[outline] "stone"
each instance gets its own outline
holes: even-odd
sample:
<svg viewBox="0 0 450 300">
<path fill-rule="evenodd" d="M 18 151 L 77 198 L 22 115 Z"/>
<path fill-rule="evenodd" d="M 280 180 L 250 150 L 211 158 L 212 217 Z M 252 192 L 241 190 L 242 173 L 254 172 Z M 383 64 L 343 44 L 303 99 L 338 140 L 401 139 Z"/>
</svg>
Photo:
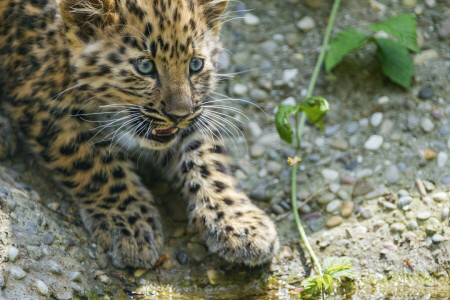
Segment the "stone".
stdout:
<svg viewBox="0 0 450 300">
<path fill-rule="evenodd" d="M 445 176 L 447 177 L 442 177 L 440 180 L 443 185 L 450 185 L 450 176 Z"/>
<path fill-rule="evenodd" d="M 81 276 L 82 276 L 81 272 L 75 271 L 73 272 L 71 272 L 69 276 L 70 280 L 76 282 L 81 282 Z"/>
<path fill-rule="evenodd" d="M 427 211 L 422 211 L 424 212 L 419 212 L 416 216 L 417 219 L 421 221 L 424 221 L 430 218 L 431 217 L 431 213 Z"/>
<path fill-rule="evenodd" d="M 433 191 L 435 189 L 435 185 L 431 182 L 427 180 L 423 180 L 423 182 L 424 186 L 427 191 Z"/>
<path fill-rule="evenodd" d="M 36 235 L 38 234 L 38 230 L 37 226 L 34 222 L 30 221 L 27 224 L 27 230 L 28 234 L 32 235 Z"/>
<path fill-rule="evenodd" d="M 283 213 L 284 213 L 284 209 L 279 205 L 278 204 L 274 204 L 272 207 L 272 211 L 276 214 L 279 215 Z"/>
<path fill-rule="evenodd" d="M 450 208 L 448 207 L 444 207 L 441 214 L 441 221 L 446 221 L 448 219 L 450 211 Z"/>
<path fill-rule="evenodd" d="M 447 163 L 448 159 L 448 154 L 446 152 L 442 151 L 440 151 L 437 156 L 437 166 L 440 168 L 444 168 Z"/>
<path fill-rule="evenodd" d="M 345 151 L 348 149 L 348 144 L 345 140 L 339 139 L 335 140 L 334 140 L 331 146 L 333 148 L 338 150 Z"/>
<path fill-rule="evenodd" d="M 274 41 L 273 40 L 269 40 L 262 43 L 260 46 L 264 53 L 271 57 L 271 56 L 275 55 L 277 51 L 279 48 L 278 44 Z"/>
<path fill-rule="evenodd" d="M 305 5 L 310 8 L 315 10 L 319 10 L 323 8 L 325 5 L 323 1 L 324 0 L 305 0 Z"/>
<path fill-rule="evenodd" d="M 330 217 L 326 222 L 326 226 L 329 228 L 332 228 L 337 226 L 341 224 L 342 224 L 343 220 L 344 219 L 340 216 L 338 215 Z"/>
<path fill-rule="evenodd" d="M 438 120 L 440 120 L 442 117 L 441 112 L 437 110 L 435 110 L 433 109 L 430 114 L 433 118 L 433 119 Z"/>
<path fill-rule="evenodd" d="M 370 192 L 374 190 L 374 188 L 369 184 L 365 181 L 362 180 L 358 181 L 357 181 L 353 189 L 352 196 L 354 198 L 356 197 L 365 195 Z"/>
<path fill-rule="evenodd" d="M 247 94 L 248 90 L 247 86 L 238 83 L 233 86 L 233 94 L 237 96 L 243 96 Z"/>
<path fill-rule="evenodd" d="M 54 237 L 51 233 L 47 232 L 48 233 L 44 233 L 43 237 L 42 235 L 42 240 L 44 244 L 49 245 L 51 245 L 54 241 Z"/>
<path fill-rule="evenodd" d="M 244 22 L 246 25 L 253 26 L 258 25 L 260 22 L 260 18 L 250 13 L 246 13 L 244 16 Z"/>
<path fill-rule="evenodd" d="M 268 99 L 268 95 L 267 92 L 261 89 L 252 89 L 250 92 L 250 97 L 255 101 L 259 101 L 257 102 L 263 101 Z"/>
<path fill-rule="evenodd" d="M 177 261 L 182 265 L 185 265 L 187 263 L 187 259 L 188 257 L 186 253 L 181 251 L 177 253 L 176 256 Z"/>
<path fill-rule="evenodd" d="M 326 168 L 321 170 L 321 174 L 325 181 L 329 182 L 336 181 L 339 177 L 339 173 L 335 170 Z"/>
<path fill-rule="evenodd" d="M 434 128 L 434 123 L 428 118 L 422 118 L 420 124 L 423 131 L 427 132 L 427 133 L 432 131 Z"/>
<path fill-rule="evenodd" d="M 195 261 L 198 262 L 203 262 L 206 257 L 208 253 L 206 248 L 204 245 L 197 243 L 188 243 L 187 246 L 188 253 L 189 253 L 191 258 Z"/>
<path fill-rule="evenodd" d="M 392 223 L 390 227 L 391 231 L 400 233 L 406 230 L 406 226 L 402 223 L 398 222 L 396 223 Z"/>
<path fill-rule="evenodd" d="M 258 86 L 263 89 L 267 91 L 271 91 L 272 89 L 272 84 L 271 80 L 270 80 L 266 78 L 260 78 L 258 81 Z"/>
<path fill-rule="evenodd" d="M 381 123 L 383 119 L 383 113 L 379 112 L 373 113 L 370 119 L 370 124 L 374 127 L 378 127 Z"/>
<path fill-rule="evenodd" d="M 374 172 L 373 171 L 372 169 L 368 168 L 363 168 L 365 169 L 358 170 L 355 175 L 358 179 L 362 179 L 363 178 L 372 176 Z"/>
<path fill-rule="evenodd" d="M 341 127 L 340 123 L 332 126 L 326 126 L 323 133 L 326 136 L 332 136 L 336 134 Z"/>
<path fill-rule="evenodd" d="M 359 127 L 359 123 L 354 121 L 353 121 L 349 123 L 348 122 L 347 128 L 346 130 L 347 134 L 353 134 L 357 132 L 355 131 L 357 131 Z"/>
<path fill-rule="evenodd" d="M 438 58 L 438 54 L 436 50 L 432 49 L 428 49 L 430 50 L 424 50 L 420 53 L 415 55 L 413 59 L 414 64 L 416 65 L 420 65 L 424 64 L 429 61 Z"/>
<path fill-rule="evenodd" d="M 387 183 L 392 184 L 393 184 L 397 183 L 400 178 L 399 170 L 398 169 L 396 165 L 391 165 L 387 167 L 385 172 L 385 176 Z"/>
<path fill-rule="evenodd" d="M 44 296 L 47 296 L 49 292 L 48 286 L 42 281 L 40 280 L 36 280 L 34 283 L 34 285 L 40 294 Z"/>
<path fill-rule="evenodd" d="M 397 250 L 397 246 L 391 242 L 384 242 L 383 244 L 383 248 L 387 249 L 391 251 L 396 252 Z"/>
<path fill-rule="evenodd" d="M 431 196 L 432 199 L 439 202 L 446 202 L 450 200 L 449 197 L 449 195 L 445 192 L 435 192 L 437 193 L 433 193 Z"/>
<path fill-rule="evenodd" d="M 14 279 L 19 280 L 20 280 L 26 277 L 27 273 L 21 268 L 17 266 L 12 265 L 9 270 L 10 274 Z"/>
<path fill-rule="evenodd" d="M 363 219 L 368 219 L 372 218 L 374 214 L 373 213 L 371 209 L 369 208 L 363 208 L 360 213 L 361 217 L 365 218 Z"/>
<path fill-rule="evenodd" d="M 441 40 L 445 40 L 449 38 L 450 36 L 450 21 L 448 18 L 444 18 L 444 20 L 439 24 L 438 35 Z"/>
<path fill-rule="evenodd" d="M 413 114 L 409 114 L 408 116 L 407 123 L 408 129 L 413 130 L 417 128 L 419 124 L 419 119 Z"/>
<path fill-rule="evenodd" d="M 378 105 L 383 105 L 388 104 L 390 100 L 388 96 L 383 96 L 379 98 L 378 99 L 377 101 Z"/>
<path fill-rule="evenodd" d="M 299 20 L 296 25 L 298 29 L 299 29 L 302 31 L 308 31 L 316 27 L 315 22 L 310 16 L 306 16 Z"/>
<path fill-rule="evenodd" d="M 431 160 L 435 159 L 436 155 L 436 152 L 432 149 L 427 149 L 423 150 L 419 151 L 419 152 L 424 159 L 427 160 Z"/>
<path fill-rule="evenodd" d="M 269 174 L 274 174 L 276 175 L 280 173 L 283 167 L 280 163 L 273 161 L 269 161 L 267 164 L 267 170 Z"/>
<path fill-rule="evenodd" d="M 396 205 L 393 203 L 386 201 L 381 201 L 381 203 L 383 206 L 385 208 L 389 210 L 394 210 L 396 209 Z"/>
<path fill-rule="evenodd" d="M 327 212 L 332 214 L 338 211 L 343 205 L 342 201 L 340 200 L 333 200 L 327 204 L 326 209 Z"/>
<path fill-rule="evenodd" d="M 325 205 L 329 203 L 335 199 L 335 195 L 331 193 L 326 193 L 322 195 L 317 199 L 317 203 L 320 205 Z"/>
<path fill-rule="evenodd" d="M 442 235 L 438 234 L 434 234 L 432 237 L 432 239 L 433 243 L 438 244 L 444 241 L 444 237 Z"/>
<path fill-rule="evenodd" d="M 369 137 L 369 139 L 365 142 L 364 147 L 365 149 L 373 151 L 380 149 L 380 148 L 383 143 L 383 137 L 378 135 L 373 135 Z"/>
<path fill-rule="evenodd" d="M 62 268 L 56 262 L 52 260 L 48 262 L 48 267 L 51 272 L 52 273 L 57 275 L 61 275 L 63 272 Z"/>
<path fill-rule="evenodd" d="M 283 71 L 282 76 L 282 80 L 286 83 L 288 83 L 292 81 L 297 78 L 299 71 L 298 69 L 287 69 Z"/>
<path fill-rule="evenodd" d="M 416 221 L 412 221 L 407 224 L 407 229 L 410 230 L 414 230 L 418 229 L 418 223 Z"/>
<path fill-rule="evenodd" d="M 110 278 L 105 274 L 101 275 L 98 278 L 100 282 L 106 285 L 110 284 L 111 282 Z"/>
<path fill-rule="evenodd" d="M 429 99 L 433 97 L 434 96 L 434 92 L 431 88 L 425 87 L 426 88 L 422 88 L 419 90 L 418 97 L 421 99 Z"/>
<path fill-rule="evenodd" d="M 264 155 L 266 151 L 265 147 L 260 146 L 262 145 L 256 144 L 250 148 L 250 155 L 254 158 L 258 158 Z"/>
<path fill-rule="evenodd" d="M 19 255 L 19 249 L 15 247 L 12 246 L 8 248 L 8 258 L 10 262 L 15 262 L 17 259 Z"/>
<path fill-rule="evenodd" d="M 380 128 L 380 134 L 384 135 L 387 134 L 391 133 L 392 129 L 394 125 L 394 123 L 390 120 L 387 119 L 383 121 Z"/>
<path fill-rule="evenodd" d="M 207 277 L 210 285 L 214 286 L 215 285 L 216 285 L 219 278 L 219 274 L 216 270 L 212 269 L 208 269 L 206 272 Z"/>
<path fill-rule="evenodd" d="M 409 196 L 405 196 L 401 197 L 400 198 L 397 203 L 398 208 L 402 208 L 408 205 L 412 202 L 413 199 L 408 195 Z"/>
<path fill-rule="evenodd" d="M 354 208 L 354 203 L 350 201 L 349 202 L 345 202 L 342 206 L 341 213 L 341 215 L 345 218 L 349 217 L 352 213 Z"/>
<path fill-rule="evenodd" d="M 59 202 L 52 202 L 48 204 L 48 208 L 51 210 L 56 212 L 59 208 L 60 204 Z"/>
<path fill-rule="evenodd" d="M 258 137 L 262 134 L 262 130 L 257 122 L 253 122 L 253 121 L 248 123 L 248 128 L 252 137 Z"/>
</svg>

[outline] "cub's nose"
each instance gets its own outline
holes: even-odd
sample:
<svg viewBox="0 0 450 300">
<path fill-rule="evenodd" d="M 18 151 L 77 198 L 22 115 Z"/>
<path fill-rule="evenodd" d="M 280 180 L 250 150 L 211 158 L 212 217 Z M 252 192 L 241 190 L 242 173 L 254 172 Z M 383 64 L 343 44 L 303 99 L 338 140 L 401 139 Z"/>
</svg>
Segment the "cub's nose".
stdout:
<svg viewBox="0 0 450 300">
<path fill-rule="evenodd" d="M 182 120 L 189 116 L 189 114 L 182 115 L 178 115 L 172 114 L 165 112 L 166 116 L 173 122 L 176 124 L 180 123 Z"/>
</svg>

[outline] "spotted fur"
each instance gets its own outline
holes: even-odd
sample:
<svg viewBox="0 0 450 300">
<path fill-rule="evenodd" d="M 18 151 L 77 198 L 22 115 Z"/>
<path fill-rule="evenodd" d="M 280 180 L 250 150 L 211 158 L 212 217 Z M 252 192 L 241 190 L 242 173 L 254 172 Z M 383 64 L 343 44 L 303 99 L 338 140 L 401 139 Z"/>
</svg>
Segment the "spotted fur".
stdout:
<svg viewBox="0 0 450 300">
<path fill-rule="evenodd" d="M 0 80 L 2 88 L 2 110 L 20 130 L 21 134 L 79 204 L 84 223 L 96 242 L 109 251 L 117 264 L 150 268 L 161 254 L 163 239 L 160 219 L 151 194 L 142 184 L 126 154 L 133 147 L 149 149 L 167 173 L 168 180 L 181 184 L 181 189 L 189 202 L 188 208 L 190 221 L 201 233 L 211 251 L 232 262 L 256 265 L 267 263 L 278 249 L 277 233 L 271 220 L 242 193 L 235 188 L 237 183 L 230 171 L 230 161 L 219 139 L 214 134 L 208 137 L 196 129 L 203 112 L 202 105 L 215 85 L 216 59 L 220 49 L 219 39 L 220 17 L 228 3 L 224 0 L 6 0 L 0 2 Z M 202 69 L 194 72 L 190 65 L 193 58 L 202 60 Z M 142 73 L 140 67 L 143 61 L 155 67 L 151 73 Z M 9 130 L 9 126 L 4 125 L 0 127 L 0 136 Z M 0 125 L 8 123 L 0 118 Z"/>
</svg>

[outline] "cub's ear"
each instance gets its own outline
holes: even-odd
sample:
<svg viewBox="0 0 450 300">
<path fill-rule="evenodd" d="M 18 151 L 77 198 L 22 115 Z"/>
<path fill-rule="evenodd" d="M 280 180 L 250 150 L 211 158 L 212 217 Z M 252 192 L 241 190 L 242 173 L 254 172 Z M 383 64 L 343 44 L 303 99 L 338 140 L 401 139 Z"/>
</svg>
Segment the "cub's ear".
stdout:
<svg viewBox="0 0 450 300">
<path fill-rule="evenodd" d="M 228 3 L 228 0 L 199 0 L 199 4 L 204 7 L 204 13 L 208 23 L 208 25 L 213 31 L 216 36 L 219 32 L 221 27 L 221 17 L 227 7 Z"/>
<path fill-rule="evenodd" d="M 69 28 L 76 30 L 77 35 L 84 41 L 88 41 L 92 37 L 97 36 L 101 31 L 105 27 L 112 24 L 118 23 L 119 17 L 117 2 L 113 0 L 61 0 L 60 4 L 61 14 L 64 21 Z"/>
</svg>

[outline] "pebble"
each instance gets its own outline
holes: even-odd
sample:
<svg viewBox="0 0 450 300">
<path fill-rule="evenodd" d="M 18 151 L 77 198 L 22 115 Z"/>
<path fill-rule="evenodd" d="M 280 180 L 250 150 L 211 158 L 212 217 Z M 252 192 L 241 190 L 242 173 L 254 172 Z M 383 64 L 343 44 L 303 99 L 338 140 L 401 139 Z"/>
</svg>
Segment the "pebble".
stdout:
<svg viewBox="0 0 450 300">
<path fill-rule="evenodd" d="M 351 121 L 353 122 L 348 123 L 346 130 L 347 134 L 353 134 L 357 132 L 355 131 L 357 131 L 359 127 L 359 123 L 355 121 Z"/>
<path fill-rule="evenodd" d="M 435 189 L 435 185 L 431 182 L 426 180 L 423 180 L 423 182 L 424 186 L 427 191 L 433 191 Z"/>
<path fill-rule="evenodd" d="M 272 211 L 277 214 L 280 215 L 280 214 L 284 213 L 284 209 L 279 205 L 278 204 L 274 204 L 272 207 Z"/>
<path fill-rule="evenodd" d="M 406 163 L 402 162 L 398 162 L 400 163 L 397 163 L 397 166 L 400 171 L 405 171 L 407 170 L 407 166 Z"/>
<path fill-rule="evenodd" d="M 423 130 L 423 131 L 427 132 L 427 133 L 432 131 L 434 129 L 434 125 L 432 121 L 428 118 L 423 118 L 420 123 L 421 127 Z"/>
<path fill-rule="evenodd" d="M 410 230 L 414 230 L 418 229 L 418 223 L 415 221 L 411 221 L 411 222 L 407 224 L 407 229 Z"/>
<path fill-rule="evenodd" d="M 419 152 L 424 159 L 427 160 L 431 160 L 435 158 L 436 156 L 436 152 L 432 149 L 424 149 L 426 150 L 419 151 Z"/>
<path fill-rule="evenodd" d="M 81 274 L 82 276 L 81 272 L 75 271 L 73 272 L 71 272 L 69 276 L 70 280 L 76 282 L 80 282 L 81 280 Z"/>
<path fill-rule="evenodd" d="M 264 155 L 266 150 L 265 148 L 258 144 L 254 144 L 250 149 L 250 155 L 255 158 L 258 158 Z"/>
<path fill-rule="evenodd" d="M 343 206 L 343 202 L 340 200 L 334 200 L 330 202 L 329 202 L 326 207 L 326 211 L 331 214 L 336 212 Z"/>
<path fill-rule="evenodd" d="M 339 124 L 331 126 L 326 126 L 323 133 L 326 136 L 332 136 L 336 134 L 341 127 L 341 125 Z"/>
<path fill-rule="evenodd" d="M 378 105 L 384 105 L 388 103 L 389 103 L 390 100 L 388 96 L 383 96 L 379 98 L 378 99 L 377 101 Z"/>
<path fill-rule="evenodd" d="M 361 196 L 365 195 L 374 190 L 374 188 L 364 180 L 359 180 L 361 181 L 357 181 L 353 189 L 352 196 L 355 197 Z"/>
<path fill-rule="evenodd" d="M 60 205 L 60 203 L 58 202 L 51 202 L 53 203 L 49 203 L 48 206 L 49 209 L 56 212 L 58 209 Z"/>
<path fill-rule="evenodd" d="M 248 90 L 247 86 L 238 83 L 233 86 L 233 93 L 237 96 L 243 96 L 247 94 Z"/>
<path fill-rule="evenodd" d="M 248 123 L 248 128 L 252 137 L 258 137 L 262 134 L 262 130 L 257 122 L 253 122 L 253 121 Z"/>
<path fill-rule="evenodd" d="M 187 259 L 188 257 L 186 253 L 181 251 L 177 253 L 176 256 L 177 261 L 182 265 L 185 265 L 187 263 Z"/>
<path fill-rule="evenodd" d="M 318 154 L 312 154 L 307 157 L 308 161 L 313 162 L 313 163 L 318 162 L 321 158 L 322 157 Z"/>
<path fill-rule="evenodd" d="M 449 195 L 445 192 L 435 192 L 437 193 L 433 193 L 431 196 L 432 199 L 439 202 L 445 202 L 449 201 Z"/>
<path fill-rule="evenodd" d="M 28 234 L 32 235 L 36 235 L 38 234 L 38 230 L 37 226 L 34 222 L 30 221 L 27 224 L 27 230 Z"/>
<path fill-rule="evenodd" d="M 438 35 L 440 39 L 444 40 L 449 38 L 450 36 L 450 21 L 448 18 L 444 18 L 444 20 L 439 24 Z"/>
<path fill-rule="evenodd" d="M 269 98 L 267 92 L 261 89 L 252 89 L 250 92 L 250 97 L 255 101 L 263 101 Z"/>
<path fill-rule="evenodd" d="M 374 127 L 378 127 L 381 123 L 383 119 L 383 113 L 379 112 L 377 112 L 373 114 L 370 119 L 370 124 Z"/>
<path fill-rule="evenodd" d="M 437 110 L 432 110 L 430 114 L 433 118 L 433 119 L 438 120 L 440 120 L 442 117 L 441 112 Z"/>
<path fill-rule="evenodd" d="M 315 22 L 310 16 L 306 16 L 301 19 L 301 20 L 297 22 L 297 28 L 305 32 L 310 30 L 314 28 L 315 26 Z"/>
<path fill-rule="evenodd" d="M 396 252 L 397 250 L 397 246 L 391 242 L 384 242 L 383 244 L 383 248 L 387 249 L 391 251 Z"/>
<path fill-rule="evenodd" d="M 393 223 L 390 227 L 390 228 L 393 232 L 397 232 L 400 233 L 406 230 L 406 226 L 402 223 L 398 222 L 397 223 Z"/>
<path fill-rule="evenodd" d="M 44 296 L 47 296 L 49 292 L 48 286 L 42 281 L 40 280 L 36 280 L 34 283 L 34 285 L 40 294 Z"/>
<path fill-rule="evenodd" d="M 365 169 L 358 170 L 355 175 L 359 179 L 372 176 L 374 172 L 372 171 L 374 170 L 367 168 L 363 168 Z"/>
<path fill-rule="evenodd" d="M 62 269 L 56 262 L 51 260 L 51 261 L 48 262 L 48 267 L 49 269 L 53 274 L 60 275 L 63 273 Z"/>
<path fill-rule="evenodd" d="M 442 151 L 438 153 L 437 158 L 437 166 L 440 168 L 444 168 L 447 163 L 448 159 L 448 154 L 445 152 Z"/>
<path fill-rule="evenodd" d="M 48 233 L 44 233 L 43 237 L 42 235 L 42 240 L 44 244 L 49 245 L 51 245 L 54 241 L 54 236 L 50 233 L 46 232 Z"/>
<path fill-rule="evenodd" d="M 357 179 L 351 176 L 347 176 L 343 175 L 345 176 L 341 176 L 341 182 L 342 184 L 351 185 L 355 184 L 357 181 Z"/>
<path fill-rule="evenodd" d="M 22 268 L 13 265 L 13 266 L 10 267 L 10 273 L 13 278 L 17 280 L 20 280 L 24 278 L 27 274 Z"/>
<path fill-rule="evenodd" d="M 173 236 L 175 238 L 179 238 L 184 236 L 186 232 L 185 228 L 179 227 L 181 228 L 178 228 L 174 231 Z"/>
<path fill-rule="evenodd" d="M 425 212 L 419 212 L 416 217 L 418 218 L 416 219 L 423 221 L 429 219 L 431 217 L 431 213 L 427 211 L 423 211 Z"/>
<path fill-rule="evenodd" d="M 325 193 L 317 199 L 317 203 L 320 205 L 325 205 L 329 203 L 335 199 L 335 195 L 331 193 Z"/>
<path fill-rule="evenodd" d="M 258 25 L 260 22 L 260 18 L 250 13 L 246 13 L 244 16 L 244 23 L 247 25 L 251 26 Z"/>
<path fill-rule="evenodd" d="M 322 169 L 321 174 L 325 181 L 330 182 L 337 180 L 339 178 L 339 174 L 336 170 L 325 168 L 326 169 Z"/>
<path fill-rule="evenodd" d="M 425 229 L 425 230 L 428 235 L 432 235 L 436 233 L 440 230 L 440 221 L 436 218 L 432 217 L 426 222 Z"/>
<path fill-rule="evenodd" d="M 411 114 L 409 114 L 407 119 L 407 123 L 408 129 L 413 130 L 417 128 L 419 124 L 419 120 L 415 115 Z"/>
<path fill-rule="evenodd" d="M 332 228 L 337 226 L 341 224 L 342 224 L 343 220 L 344 219 L 340 216 L 336 215 L 331 217 L 326 221 L 326 225 L 328 228 Z"/>
<path fill-rule="evenodd" d="M 433 243 L 438 244 L 444 241 L 444 237 L 442 235 L 438 234 L 434 234 L 432 237 L 432 239 Z"/>
<path fill-rule="evenodd" d="M 426 88 L 422 88 L 419 90 L 418 97 L 421 99 L 429 99 L 433 97 L 434 96 L 434 92 L 431 88 L 425 87 Z"/>
<path fill-rule="evenodd" d="M 8 258 L 10 262 L 15 262 L 17 259 L 19 255 L 19 249 L 15 247 L 12 246 L 8 248 Z"/>
<path fill-rule="evenodd" d="M 341 215 L 345 218 L 349 217 L 352 213 L 354 208 L 354 203 L 350 201 L 349 202 L 345 202 L 342 206 L 341 213 Z"/>
<path fill-rule="evenodd" d="M 110 278 L 105 274 L 101 275 L 98 278 L 100 282 L 107 285 L 108 284 L 111 282 Z"/>
<path fill-rule="evenodd" d="M 325 5 L 323 1 L 324 0 L 305 0 L 305 4 L 310 8 L 316 10 L 322 9 Z"/>
<path fill-rule="evenodd" d="M 441 218 L 442 221 L 448 220 L 446 219 L 449 217 L 450 209 L 449 207 L 444 207 L 442 211 Z"/>
<path fill-rule="evenodd" d="M 380 130 L 380 134 L 387 134 L 391 133 L 391 131 L 393 127 L 394 123 L 390 120 L 386 119 L 381 125 Z"/>
<path fill-rule="evenodd" d="M 373 217 L 374 215 L 371 209 L 367 208 L 363 208 L 360 213 L 362 218 L 367 219 L 369 219 Z"/>
<path fill-rule="evenodd" d="M 283 167 L 280 163 L 273 161 L 269 161 L 267 164 L 267 169 L 269 174 L 274 174 L 276 175 L 280 173 Z"/>
<path fill-rule="evenodd" d="M 396 165 L 391 165 L 387 167 L 385 173 L 386 180 L 389 184 L 393 184 L 397 183 L 400 178 L 400 176 L 399 171 Z"/>
<path fill-rule="evenodd" d="M 350 196 L 348 192 L 346 190 L 340 189 L 339 191 L 338 189 L 337 195 L 339 198 L 345 201 L 349 201 L 350 200 Z"/>
<path fill-rule="evenodd" d="M 402 208 L 408 205 L 412 202 L 413 199 L 409 196 L 402 196 L 404 197 L 400 197 L 400 199 L 399 199 L 397 204 L 398 208 Z"/>
<path fill-rule="evenodd" d="M 391 210 L 395 210 L 396 209 L 396 205 L 390 202 L 386 201 L 381 201 L 381 205 L 382 204 L 384 208 Z"/>
<path fill-rule="evenodd" d="M 190 256 L 194 261 L 199 262 L 203 262 L 206 257 L 208 253 L 206 248 L 204 245 L 197 243 L 188 243 L 187 246 L 188 251 L 190 254 Z"/>
<path fill-rule="evenodd" d="M 348 144 L 345 140 L 339 139 L 335 140 L 334 140 L 331 146 L 333 148 L 338 150 L 345 151 L 348 149 Z"/>
<path fill-rule="evenodd" d="M 413 59 L 414 64 L 416 65 L 420 65 L 424 64 L 429 61 L 438 58 L 438 54 L 436 50 L 432 49 L 428 49 L 430 50 L 424 50 L 420 53 L 415 55 Z"/>
<path fill-rule="evenodd" d="M 282 74 L 282 78 L 283 82 L 288 83 L 295 79 L 296 79 L 297 75 L 298 75 L 299 71 L 298 69 L 285 69 Z M 292 104 L 295 105 L 295 104 L 296 103 Z M 294 100 L 295 102 L 295 99 Z"/>
<path fill-rule="evenodd" d="M 450 176 L 446 177 L 442 177 L 441 180 L 440 180 L 443 185 L 450 185 Z"/>
<path fill-rule="evenodd" d="M 365 142 L 364 147 L 365 149 L 373 151 L 376 150 L 380 149 L 380 148 L 383 143 L 383 137 L 378 135 L 373 135 Z"/>
</svg>

